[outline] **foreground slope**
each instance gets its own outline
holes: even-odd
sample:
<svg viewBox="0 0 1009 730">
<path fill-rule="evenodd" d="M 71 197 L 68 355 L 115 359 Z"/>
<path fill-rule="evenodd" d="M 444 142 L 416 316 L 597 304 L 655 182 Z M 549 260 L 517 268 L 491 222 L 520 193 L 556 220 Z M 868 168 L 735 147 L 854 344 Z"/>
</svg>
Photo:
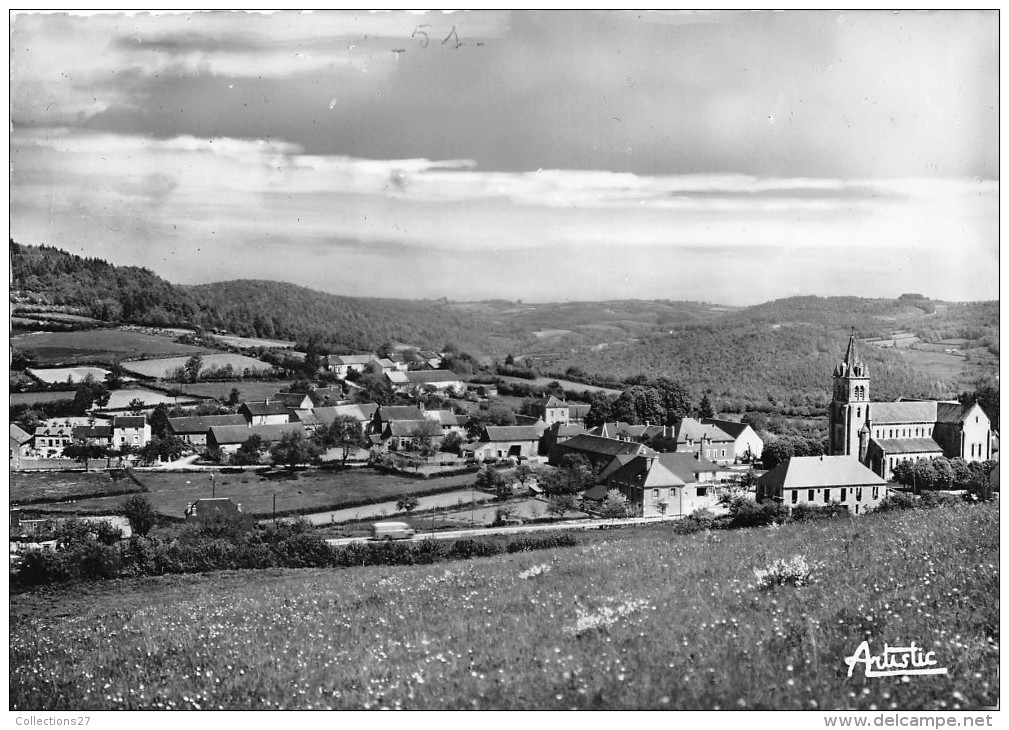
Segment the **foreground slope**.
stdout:
<svg viewBox="0 0 1009 730">
<path fill-rule="evenodd" d="M 232 573 L 122 581 L 12 596 L 10 625 L 10 709 L 207 708 L 657 708 L 904 709 L 975 708 L 998 703 L 998 505 L 963 506 L 934 511 L 893 513 L 848 520 L 685 536 L 674 535 L 668 525 L 585 538 L 578 547 L 433 566 Z M 848 675 L 843 661 L 865 638 L 877 654 L 884 644 L 928 646 L 949 675 L 875 679 Z M 797 554 L 817 564 L 809 585 L 759 590 L 752 571 Z"/>
</svg>

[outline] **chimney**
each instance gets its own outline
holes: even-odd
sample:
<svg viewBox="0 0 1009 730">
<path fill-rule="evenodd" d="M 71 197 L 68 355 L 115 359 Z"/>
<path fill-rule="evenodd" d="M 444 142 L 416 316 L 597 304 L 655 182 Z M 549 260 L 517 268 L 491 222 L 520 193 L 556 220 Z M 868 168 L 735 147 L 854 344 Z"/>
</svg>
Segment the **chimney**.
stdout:
<svg viewBox="0 0 1009 730">
<path fill-rule="evenodd" d="M 699 461 L 700 457 L 700 453 L 701 452 L 697 451 L 695 452 L 694 453 L 694 458 Z"/>
</svg>

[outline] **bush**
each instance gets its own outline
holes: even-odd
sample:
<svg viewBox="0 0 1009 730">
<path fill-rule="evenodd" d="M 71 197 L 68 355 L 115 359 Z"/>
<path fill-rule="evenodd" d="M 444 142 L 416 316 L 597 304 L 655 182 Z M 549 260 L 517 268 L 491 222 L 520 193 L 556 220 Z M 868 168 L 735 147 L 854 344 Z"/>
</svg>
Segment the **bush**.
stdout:
<svg viewBox="0 0 1009 730">
<path fill-rule="evenodd" d="M 754 569 L 754 574 L 757 580 L 757 587 L 761 590 L 768 590 L 777 586 L 786 585 L 802 586 L 812 582 L 815 569 L 821 566 L 820 564 L 807 561 L 804 556 L 797 555 L 787 561 L 778 559 L 765 569 Z"/>
<path fill-rule="evenodd" d="M 308 532 L 301 532 L 281 541 L 275 548 L 275 552 L 281 564 L 286 567 L 302 568 L 307 567 L 324 567 L 332 564 L 333 554 L 332 548 L 321 538 Z"/>
<path fill-rule="evenodd" d="M 461 539 L 453 542 L 448 552 L 448 557 L 452 559 L 469 559 L 479 557 L 485 557 L 495 555 L 500 553 L 501 549 L 498 544 L 494 543 L 469 539 Z"/>
<path fill-rule="evenodd" d="M 737 497 L 731 501 L 729 508 L 730 524 L 733 528 L 762 526 L 784 521 L 787 516 L 787 508 L 775 502 L 756 503 L 744 497 Z"/>
<path fill-rule="evenodd" d="M 806 504 L 799 504 L 792 508 L 790 515 L 790 519 L 797 522 L 808 521 L 812 521 L 836 518 L 848 518 L 851 514 L 844 505 L 832 501 L 831 503 L 822 505 Z"/>
<path fill-rule="evenodd" d="M 519 538 L 508 543 L 506 549 L 507 553 L 512 553 L 554 548 L 575 546 L 579 543 L 575 536 L 567 533 L 561 533 L 539 537 L 535 537 Z"/>
</svg>

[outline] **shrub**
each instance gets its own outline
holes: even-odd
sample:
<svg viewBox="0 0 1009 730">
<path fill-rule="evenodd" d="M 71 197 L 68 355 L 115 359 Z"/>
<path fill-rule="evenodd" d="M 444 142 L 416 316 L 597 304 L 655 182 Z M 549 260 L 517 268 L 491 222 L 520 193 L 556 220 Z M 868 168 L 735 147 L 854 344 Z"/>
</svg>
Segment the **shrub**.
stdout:
<svg viewBox="0 0 1009 730">
<path fill-rule="evenodd" d="M 787 515 L 787 509 L 781 505 L 774 502 L 767 502 L 759 504 L 744 497 L 738 497 L 733 499 L 729 506 L 730 525 L 735 528 L 740 527 L 750 527 L 767 525 L 777 522 L 784 521 Z"/>
<path fill-rule="evenodd" d="M 799 504 L 792 508 L 790 516 L 793 521 L 811 521 L 836 518 L 848 518 L 851 514 L 845 506 L 835 502 L 823 505 L 803 504 Z"/>
<path fill-rule="evenodd" d="M 299 568 L 306 567 L 322 567 L 330 565 L 333 559 L 332 548 L 321 538 L 307 532 L 301 532 L 291 536 L 277 544 L 274 550 L 282 566 Z"/>
<path fill-rule="evenodd" d="M 566 533 L 557 533 L 559 534 L 548 535 L 540 537 L 529 537 L 519 538 L 508 543 L 506 549 L 507 553 L 512 553 L 554 548 L 563 547 L 569 547 L 577 545 L 578 541 L 573 535 Z"/>
<path fill-rule="evenodd" d="M 501 548 L 495 543 L 474 540 L 472 539 L 461 539 L 453 542 L 448 552 L 448 557 L 456 559 L 469 559 L 479 557 L 485 557 L 495 555 L 501 553 Z"/>
</svg>

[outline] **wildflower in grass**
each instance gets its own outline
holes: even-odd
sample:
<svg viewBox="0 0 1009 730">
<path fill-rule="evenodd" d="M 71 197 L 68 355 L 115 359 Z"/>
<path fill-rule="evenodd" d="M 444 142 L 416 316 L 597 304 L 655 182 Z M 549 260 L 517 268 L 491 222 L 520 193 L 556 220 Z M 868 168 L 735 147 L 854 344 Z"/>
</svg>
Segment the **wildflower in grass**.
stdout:
<svg viewBox="0 0 1009 730">
<path fill-rule="evenodd" d="M 797 555 L 788 560 L 778 559 L 764 569 L 754 569 L 757 585 L 760 590 L 768 590 L 780 585 L 790 585 L 801 586 L 812 582 L 814 572 L 821 564 L 809 561 L 803 556 Z"/>
<path fill-rule="evenodd" d="M 634 599 L 614 607 L 604 606 L 592 611 L 579 608 L 576 623 L 571 627 L 566 627 L 565 631 L 570 634 L 579 637 L 593 630 L 602 630 L 647 606 L 647 601 L 640 599 Z"/>
<path fill-rule="evenodd" d="M 518 576 L 520 579 L 527 580 L 550 571 L 550 566 L 546 564 L 541 564 L 539 565 L 535 565 L 519 573 Z"/>
</svg>

